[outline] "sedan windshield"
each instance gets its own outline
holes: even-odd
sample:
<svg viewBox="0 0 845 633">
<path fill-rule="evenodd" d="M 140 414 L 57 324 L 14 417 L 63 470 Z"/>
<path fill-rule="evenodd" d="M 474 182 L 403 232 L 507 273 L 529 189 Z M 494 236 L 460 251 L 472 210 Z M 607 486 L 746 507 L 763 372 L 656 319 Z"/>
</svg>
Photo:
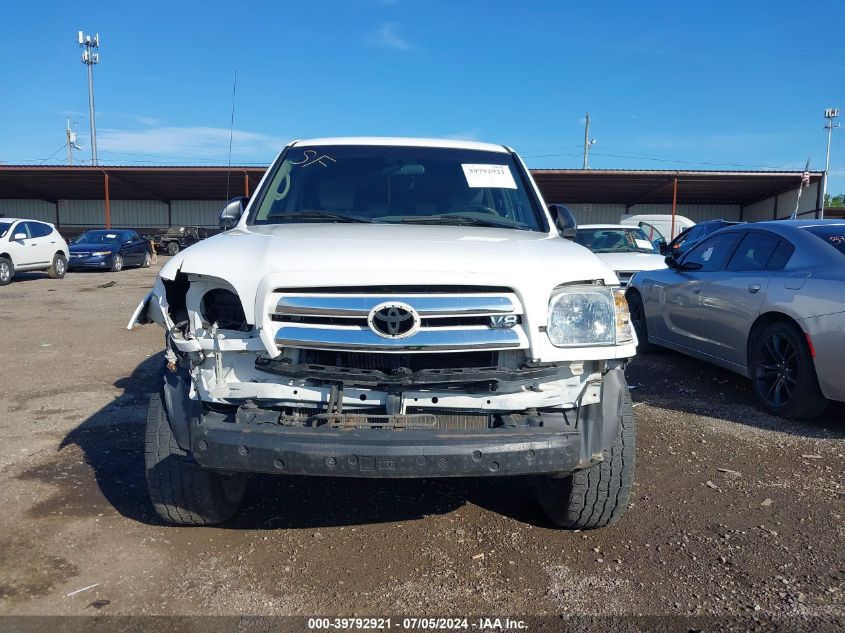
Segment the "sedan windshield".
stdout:
<svg viewBox="0 0 845 633">
<path fill-rule="evenodd" d="M 620 228 L 579 228 L 577 232 L 576 241 L 596 253 L 632 252 L 655 253 L 654 247 L 641 228 Z"/>
<path fill-rule="evenodd" d="M 281 164 L 277 165 L 271 179 L 249 221 L 253 224 L 320 222 L 398 223 L 471 225 L 547 232 L 546 223 L 534 199 L 527 191 L 522 170 L 510 153 L 448 148 L 338 145 L 334 146 L 295 146 L 287 151 Z"/>
<path fill-rule="evenodd" d="M 81 243 L 94 244 L 98 243 L 109 244 L 116 244 L 121 242 L 124 238 L 123 234 L 119 232 L 115 232 L 98 230 L 96 231 L 89 231 L 82 234 L 75 240 L 75 243 Z"/>
<path fill-rule="evenodd" d="M 845 255 L 845 224 L 834 224 L 832 225 L 822 225 L 802 227 L 838 250 L 841 254 Z"/>
</svg>

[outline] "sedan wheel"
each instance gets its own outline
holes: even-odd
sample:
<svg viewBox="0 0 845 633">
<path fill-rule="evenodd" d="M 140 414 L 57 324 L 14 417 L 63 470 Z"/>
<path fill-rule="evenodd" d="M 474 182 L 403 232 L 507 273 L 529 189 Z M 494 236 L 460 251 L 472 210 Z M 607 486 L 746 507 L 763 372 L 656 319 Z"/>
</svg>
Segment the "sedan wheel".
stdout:
<svg viewBox="0 0 845 633">
<path fill-rule="evenodd" d="M 658 347 L 653 344 L 649 343 L 644 306 L 640 294 L 633 290 L 626 295 L 630 312 L 632 324 L 637 335 L 638 342 L 637 349 L 638 352 L 652 352 Z"/>
<path fill-rule="evenodd" d="M 753 343 L 751 369 L 754 392 L 762 408 L 769 412 L 786 417 L 807 419 L 819 416 L 829 404 L 820 390 L 811 353 L 803 332 L 789 324 L 781 322 L 768 325 L 758 332 Z"/>
<path fill-rule="evenodd" d="M 54 256 L 52 266 L 47 270 L 49 277 L 56 279 L 63 279 L 67 270 L 67 261 L 63 255 L 59 253 Z"/>
<path fill-rule="evenodd" d="M 121 255 L 117 254 L 113 256 L 113 260 L 111 270 L 113 272 L 118 272 L 122 270 L 123 266 L 123 259 Z"/>
<path fill-rule="evenodd" d="M 0 286 L 10 284 L 12 277 L 12 266 L 9 260 L 5 258 L 0 258 Z"/>
</svg>

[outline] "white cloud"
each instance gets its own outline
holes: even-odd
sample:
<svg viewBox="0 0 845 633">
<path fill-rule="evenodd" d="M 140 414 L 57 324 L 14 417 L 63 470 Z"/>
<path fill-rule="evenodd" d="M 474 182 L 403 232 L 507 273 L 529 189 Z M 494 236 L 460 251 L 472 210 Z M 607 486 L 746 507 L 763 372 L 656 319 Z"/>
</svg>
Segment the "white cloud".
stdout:
<svg viewBox="0 0 845 633">
<path fill-rule="evenodd" d="M 410 42 L 401 36 L 397 31 L 395 25 L 388 23 L 384 23 L 380 27 L 374 39 L 375 44 L 384 47 L 402 51 L 409 51 L 412 47 Z"/>
<path fill-rule="evenodd" d="M 228 155 L 230 129 L 211 127 L 187 127 L 163 126 L 161 127 L 147 127 L 137 130 L 103 129 L 98 131 L 98 148 L 104 152 L 134 154 L 156 155 L 183 158 L 216 158 L 225 159 Z M 233 130 L 232 151 L 233 156 L 265 157 L 276 153 L 284 146 L 288 139 L 242 130 Z"/>
<path fill-rule="evenodd" d="M 158 126 L 162 122 L 158 118 L 146 116 L 138 116 L 134 118 L 137 123 L 141 125 L 151 127 Z"/>
</svg>

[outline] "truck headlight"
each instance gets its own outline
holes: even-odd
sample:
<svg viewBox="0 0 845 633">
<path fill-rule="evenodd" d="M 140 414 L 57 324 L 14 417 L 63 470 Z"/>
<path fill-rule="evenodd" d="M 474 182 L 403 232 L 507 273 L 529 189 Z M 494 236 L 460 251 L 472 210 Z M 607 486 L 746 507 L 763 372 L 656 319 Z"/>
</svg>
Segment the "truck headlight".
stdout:
<svg viewBox="0 0 845 633">
<path fill-rule="evenodd" d="M 547 333 L 553 345 L 560 347 L 621 344 L 633 341 L 630 317 L 624 293 L 619 289 L 597 286 L 571 286 L 559 288 L 551 297 L 547 325 Z"/>
</svg>

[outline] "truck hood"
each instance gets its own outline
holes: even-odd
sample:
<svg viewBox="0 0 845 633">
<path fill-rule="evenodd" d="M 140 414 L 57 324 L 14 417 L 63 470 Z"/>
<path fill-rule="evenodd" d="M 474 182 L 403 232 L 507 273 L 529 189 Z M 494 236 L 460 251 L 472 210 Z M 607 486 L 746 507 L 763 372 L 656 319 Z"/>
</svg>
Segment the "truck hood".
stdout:
<svg viewBox="0 0 845 633">
<path fill-rule="evenodd" d="M 632 272 L 666 268 L 665 259 L 663 255 L 651 253 L 625 252 L 617 253 L 598 253 L 597 256 L 610 266 L 615 271 L 634 271 Z"/>
<path fill-rule="evenodd" d="M 475 285 L 513 288 L 526 304 L 535 303 L 545 311 L 551 289 L 561 284 L 582 281 L 602 280 L 610 286 L 619 283 L 612 270 L 586 248 L 555 236 L 537 232 L 481 227 L 450 226 L 304 223 L 239 227 L 200 242 L 174 256 L 161 270 L 160 277 L 173 280 L 178 272 L 220 278 L 232 285 L 241 297 L 248 320 L 253 321 L 260 286 L 295 287 L 400 285 Z"/>
</svg>

